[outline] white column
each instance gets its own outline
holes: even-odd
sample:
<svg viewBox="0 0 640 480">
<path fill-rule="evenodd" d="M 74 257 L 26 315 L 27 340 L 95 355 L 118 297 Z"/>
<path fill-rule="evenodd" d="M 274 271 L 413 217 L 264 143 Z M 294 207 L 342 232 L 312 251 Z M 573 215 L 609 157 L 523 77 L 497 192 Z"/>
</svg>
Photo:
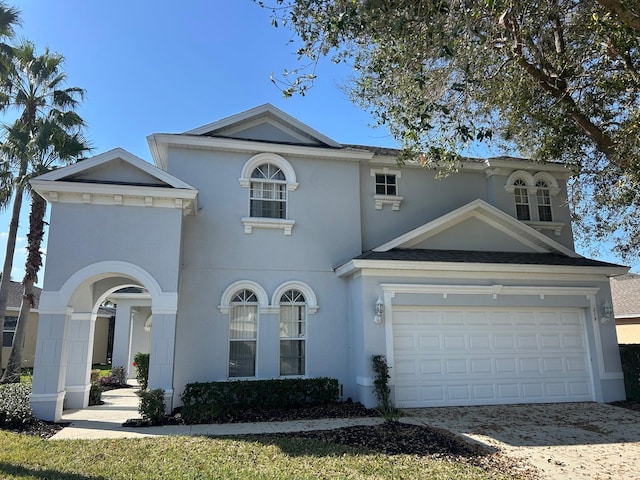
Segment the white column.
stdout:
<svg viewBox="0 0 640 480">
<path fill-rule="evenodd" d="M 127 378 L 135 378 L 135 372 L 129 360 L 130 356 L 130 344 L 131 340 L 130 336 L 131 326 L 131 304 L 125 301 L 117 303 L 114 333 L 112 363 L 113 367 L 120 366 L 124 366 Z"/>
<path fill-rule="evenodd" d="M 34 373 L 32 389 L 30 400 L 33 415 L 42 420 L 57 422 L 61 420 L 65 391 L 65 380 L 66 376 L 68 344 L 67 335 L 67 325 L 73 309 L 56 310 L 48 311 L 42 307 L 41 301 L 34 367 Z"/>
<path fill-rule="evenodd" d="M 68 353 L 66 381 L 66 397 L 65 408 L 72 409 L 80 409 L 88 406 L 90 387 L 91 355 L 92 355 L 96 316 L 90 312 L 72 313 L 68 323 Z"/>
<path fill-rule="evenodd" d="M 167 412 L 172 411 L 173 397 L 173 372 L 176 320 L 176 313 L 159 313 L 153 309 L 153 324 L 151 330 L 151 345 L 148 388 L 153 389 L 162 388 L 165 392 L 165 397 Z"/>
</svg>

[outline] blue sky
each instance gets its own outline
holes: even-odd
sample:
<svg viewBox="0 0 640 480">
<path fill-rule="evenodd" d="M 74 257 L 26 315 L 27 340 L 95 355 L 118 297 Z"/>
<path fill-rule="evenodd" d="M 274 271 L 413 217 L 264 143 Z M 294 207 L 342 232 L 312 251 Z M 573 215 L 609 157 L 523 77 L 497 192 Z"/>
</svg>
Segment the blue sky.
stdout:
<svg viewBox="0 0 640 480">
<path fill-rule="evenodd" d="M 88 124 L 87 135 L 95 155 L 119 146 L 151 162 L 145 136 L 152 133 L 185 131 L 265 103 L 271 103 L 338 142 L 386 146 L 397 146 L 385 130 L 371 128 L 371 116 L 350 103 L 342 88 L 351 73 L 347 66 L 324 61 L 319 65 L 317 82 L 305 97 L 283 98 L 282 93 L 270 82 L 270 75 L 298 66 L 291 34 L 287 29 L 271 27 L 268 10 L 262 9 L 249 0 L 183 0 L 179 2 L 164 0 L 54 0 L 28 0 L 20 2 L 9 2 L 22 10 L 20 35 L 34 42 L 40 52 L 46 47 L 65 56 L 69 85 L 81 87 L 88 92 L 79 112 Z M 26 207 L 20 230 L 12 278 L 19 281 L 22 277 L 27 220 Z M 4 255 L 8 216 L 6 212 L 0 215 L 0 254 Z M 598 258 L 621 263 L 612 256 L 603 253 Z"/>
</svg>

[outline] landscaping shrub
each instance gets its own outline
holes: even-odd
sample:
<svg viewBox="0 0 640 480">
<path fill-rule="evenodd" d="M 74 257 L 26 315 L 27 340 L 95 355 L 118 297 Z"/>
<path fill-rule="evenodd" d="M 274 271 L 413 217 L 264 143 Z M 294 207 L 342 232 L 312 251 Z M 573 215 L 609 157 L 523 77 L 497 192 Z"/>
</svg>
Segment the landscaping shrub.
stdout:
<svg viewBox="0 0 640 480">
<path fill-rule="evenodd" d="M 134 357 L 134 365 L 136 369 L 136 378 L 142 390 L 146 390 L 148 386 L 149 360 L 151 354 L 138 352 Z"/>
<path fill-rule="evenodd" d="M 156 425 L 162 424 L 165 416 L 166 405 L 164 396 L 165 392 L 163 389 L 155 389 L 151 390 L 144 390 L 139 393 L 140 398 L 140 402 L 138 410 L 144 420 Z"/>
<path fill-rule="evenodd" d="M 101 397 L 102 391 L 102 387 L 99 382 L 92 382 L 90 387 L 89 398 L 89 406 L 94 405 L 102 405 Z M 107 378 L 109 377 L 104 377 Z"/>
<path fill-rule="evenodd" d="M 30 406 L 29 397 L 31 390 L 31 384 L 16 383 L 12 384 L 0 385 L 0 425 L 6 428 L 16 428 L 30 423 L 34 420 Z"/>
<path fill-rule="evenodd" d="M 124 366 L 116 366 L 112 368 L 111 377 L 112 385 L 126 385 L 127 381 L 126 374 Z"/>
<path fill-rule="evenodd" d="M 627 400 L 631 400 L 640 401 L 640 344 L 619 345 L 626 393 Z"/>
<path fill-rule="evenodd" d="M 92 369 L 90 373 L 90 382 L 93 383 L 97 382 L 100 380 L 100 376 L 101 370 L 99 369 Z"/>
<path fill-rule="evenodd" d="M 382 355 L 374 355 L 372 358 L 374 374 L 374 390 L 379 403 L 378 410 L 385 421 L 396 421 L 400 416 L 400 412 L 391 402 L 390 390 L 388 383 L 390 376 L 389 371 L 390 369 L 386 361 L 386 357 Z"/>
<path fill-rule="evenodd" d="M 325 378 L 315 378 L 311 379 L 284 379 L 197 383 L 187 384 L 181 398 L 184 405 L 181 410 L 181 415 L 186 423 L 208 423 L 214 421 L 222 415 L 235 409 L 250 408 L 285 408 L 324 404 L 337 402 L 339 398 L 339 385 L 337 379 Z"/>
</svg>

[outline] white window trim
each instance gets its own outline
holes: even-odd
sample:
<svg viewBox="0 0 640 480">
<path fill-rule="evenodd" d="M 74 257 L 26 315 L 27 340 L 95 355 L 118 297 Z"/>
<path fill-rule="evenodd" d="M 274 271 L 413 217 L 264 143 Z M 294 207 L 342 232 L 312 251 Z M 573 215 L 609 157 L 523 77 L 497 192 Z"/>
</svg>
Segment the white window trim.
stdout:
<svg viewBox="0 0 640 480">
<path fill-rule="evenodd" d="M 272 305 L 277 307 L 278 312 L 279 331 L 281 318 L 280 316 L 281 298 L 284 293 L 289 290 L 296 290 L 301 292 L 305 297 L 305 305 L 304 338 L 284 337 L 280 337 L 280 331 L 278 335 L 279 341 L 278 353 L 279 363 L 282 358 L 281 342 L 289 340 L 291 341 L 300 340 L 304 341 L 304 366 L 304 374 L 288 375 L 283 375 L 279 370 L 279 378 L 307 378 L 308 374 L 308 325 L 309 315 L 317 311 L 317 304 L 312 313 L 309 304 L 309 298 L 303 288 L 309 289 L 309 295 L 312 296 L 315 304 L 315 296 L 312 291 L 307 285 L 300 282 L 287 282 L 278 288 L 272 297 Z"/>
<path fill-rule="evenodd" d="M 252 179 L 251 176 L 255 168 L 263 164 L 268 163 L 275 165 L 282 171 L 285 176 L 287 191 L 295 191 L 298 186 L 296 175 L 292 166 L 286 159 L 279 155 L 272 153 L 260 153 L 252 157 L 244 164 L 239 181 L 240 185 L 244 188 L 250 189 Z M 254 228 L 277 229 L 283 230 L 284 235 L 291 235 L 293 226 L 296 221 L 289 219 L 280 219 L 265 217 L 250 217 L 242 217 L 242 222 L 245 234 L 252 234 Z M 289 198 L 286 199 L 286 211 L 288 217 L 289 211 Z M 250 205 L 250 199 L 248 209 Z"/>
<path fill-rule="evenodd" d="M 305 297 L 307 308 L 307 313 L 311 314 L 315 314 L 319 308 L 316 296 L 312 289 L 305 283 L 297 281 L 289 281 L 280 285 L 273 293 L 271 304 L 278 307 L 280 303 L 280 299 L 285 292 L 289 290 L 299 290 Z"/>
<path fill-rule="evenodd" d="M 375 177 L 377 174 L 388 175 L 394 175 L 396 178 L 396 192 L 399 192 L 399 183 L 398 181 L 401 177 L 401 171 L 384 167 L 385 168 L 370 169 L 370 174 L 374 181 L 374 205 L 376 210 L 382 210 L 384 205 L 391 205 L 393 211 L 399 211 L 399 210 L 404 197 L 397 195 L 384 195 L 375 193 Z"/>
<path fill-rule="evenodd" d="M 533 228 L 538 231 L 549 230 L 553 230 L 555 236 L 560 236 L 565 225 L 566 224 L 562 222 L 544 221 L 522 221 L 527 225 Z"/>
<path fill-rule="evenodd" d="M 220 304 L 218 308 L 221 314 L 228 315 L 232 298 L 239 291 L 245 289 L 253 291 L 256 295 L 258 300 L 258 313 L 266 313 L 268 308 L 269 302 L 268 296 L 265 290 L 260 285 L 255 282 L 247 280 L 240 280 L 229 285 L 225 290 L 222 295 Z"/>
</svg>

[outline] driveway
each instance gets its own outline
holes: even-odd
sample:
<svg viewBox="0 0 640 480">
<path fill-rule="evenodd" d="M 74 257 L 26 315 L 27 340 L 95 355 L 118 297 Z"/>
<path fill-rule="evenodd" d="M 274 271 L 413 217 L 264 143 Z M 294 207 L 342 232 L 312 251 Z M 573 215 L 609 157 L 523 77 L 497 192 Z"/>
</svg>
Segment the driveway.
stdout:
<svg viewBox="0 0 640 480">
<path fill-rule="evenodd" d="M 580 480 L 609 479 L 640 479 L 640 412 L 602 404 L 590 403 L 576 403 L 433 408 L 404 410 L 404 414 L 428 425 L 446 429 L 454 433 L 500 450 L 508 456 L 524 460 L 537 468 L 542 479 Z"/>
</svg>

